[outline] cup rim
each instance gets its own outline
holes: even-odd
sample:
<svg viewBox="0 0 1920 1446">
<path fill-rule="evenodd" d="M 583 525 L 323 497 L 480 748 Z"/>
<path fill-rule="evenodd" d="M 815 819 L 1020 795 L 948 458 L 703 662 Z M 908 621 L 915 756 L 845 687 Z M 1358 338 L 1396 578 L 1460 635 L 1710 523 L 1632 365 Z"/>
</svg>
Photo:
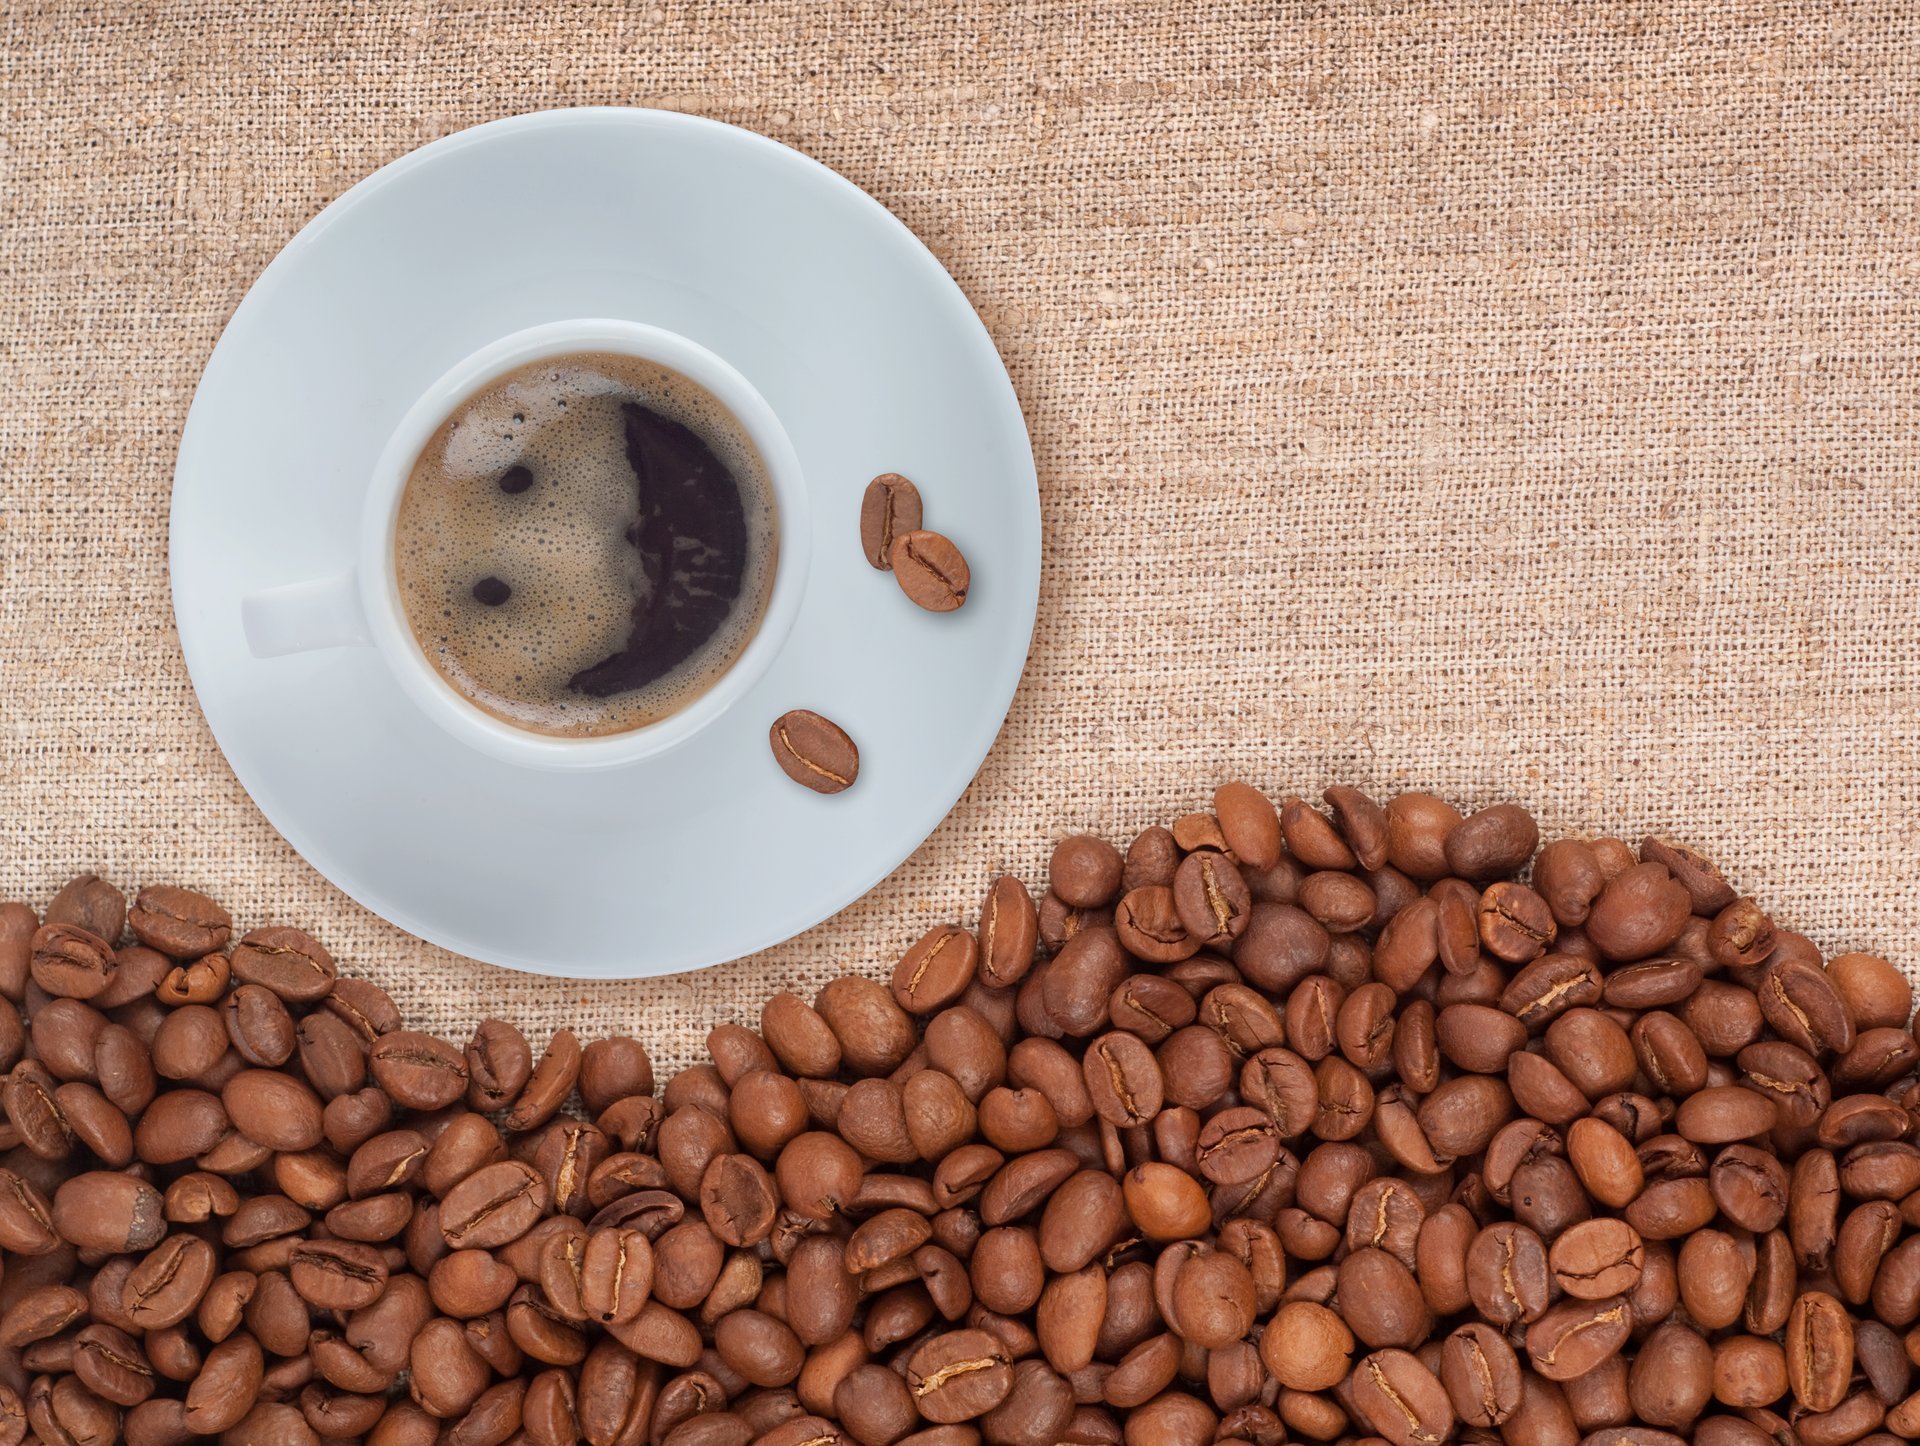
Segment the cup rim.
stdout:
<svg viewBox="0 0 1920 1446">
<path fill-rule="evenodd" d="M 804 481 L 796 451 L 776 413 L 747 378 L 717 353 L 686 336 L 652 324 L 612 318 L 582 318 L 545 323 L 508 334 L 468 354 L 429 385 L 403 415 L 378 458 L 364 508 L 359 577 L 361 600 L 377 649 L 408 696 L 441 727 L 470 747 L 502 761 L 546 769 L 606 768 L 654 757 L 685 742 L 720 717 L 759 680 L 783 646 L 795 620 L 809 565 L 811 530 Z M 585 738 L 535 733 L 499 719 L 462 696 L 432 664 L 411 629 L 400 599 L 392 547 L 402 493 L 420 451 L 457 405 L 502 375 L 544 358 L 584 351 L 610 351 L 663 365 L 703 387 L 733 416 L 762 460 L 778 516 L 773 582 L 758 629 L 729 668 L 689 705 L 666 717 L 618 734 Z"/>
</svg>

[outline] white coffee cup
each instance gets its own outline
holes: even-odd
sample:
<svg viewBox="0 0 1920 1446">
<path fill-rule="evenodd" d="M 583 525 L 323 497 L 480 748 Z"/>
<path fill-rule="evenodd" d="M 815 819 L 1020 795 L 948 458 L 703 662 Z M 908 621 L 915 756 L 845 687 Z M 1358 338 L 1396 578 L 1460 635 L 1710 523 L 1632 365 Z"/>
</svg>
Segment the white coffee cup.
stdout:
<svg viewBox="0 0 1920 1446">
<path fill-rule="evenodd" d="M 378 459 L 365 497 L 357 561 L 346 571 L 253 593 L 242 600 L 243 632 L 256 659 L 326 648 L 369 645 L 377 649 L 408 696 L 449 734 L 483 753 L 509 763 L 548 769 L 601 769 L 655 756 L 693 737 L 744 695 L 763 674 L 789 635 L 806 580 L 811 535 L 805 486 L 795 449 L 773 410 L 742 374 L 710 350 L 683 336 L 651 325 L 608 319 L 582 319 L 541 325 L 509 335 L 471 354 L 432 384 L 402 418 Z M 607 352 L 641 358 L 678 373 L 704 388 L 732 415 L 763 461 L 777 511 L 775 576 L 758 630 L 732 665 L 695 700 L 669 716 L 622 733 L 590 738 L 559 737 L 521 729 L 482 710 L 449 685 L 422 651 L 402 609 L 394 570 L 394 534 L 401 496 L 421 449 L 460 404 L 506 373 L 545 358 L 581 352 Z"/>
</svg>

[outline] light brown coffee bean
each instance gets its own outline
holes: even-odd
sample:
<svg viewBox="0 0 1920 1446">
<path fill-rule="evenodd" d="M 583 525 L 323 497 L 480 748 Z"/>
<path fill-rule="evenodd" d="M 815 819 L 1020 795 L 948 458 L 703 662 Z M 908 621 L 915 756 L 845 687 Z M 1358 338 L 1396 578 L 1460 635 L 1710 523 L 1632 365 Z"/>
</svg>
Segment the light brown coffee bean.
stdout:
<svg viewBox="0 0 1920 1446">
<path fill-rule="evenodd" d="M 972 577 L 966 559 L 952 540 L 937 532 L 917 528 L 898 535 L 893 542 L 889 555 L 895 577 L 906 596 L 917 605 L 929 611 L 946 612 L 958 609 L 967 599 Z"/>
<path fill-rule="evenodd" d="M 818 793 L 833 794 L 846 790 L 858 778 L 859 750 L 845 730 L 828 718 L 810 710 L 796 709 L 783 714 L 769 727 L 769 744 L 778 765 L 790 779 Z"/>
<path fill-rule="evenodd" d="M 871 567 L 883 571 L 892 570 L 892 546 L 898 538 L 921 528 L 923 505 L 919 491 L 909 479 L 897 473 L 885 473 L 873 479 L 866 488 L 861 503 L 859 525 L 862 552 Z"/>
</svg>

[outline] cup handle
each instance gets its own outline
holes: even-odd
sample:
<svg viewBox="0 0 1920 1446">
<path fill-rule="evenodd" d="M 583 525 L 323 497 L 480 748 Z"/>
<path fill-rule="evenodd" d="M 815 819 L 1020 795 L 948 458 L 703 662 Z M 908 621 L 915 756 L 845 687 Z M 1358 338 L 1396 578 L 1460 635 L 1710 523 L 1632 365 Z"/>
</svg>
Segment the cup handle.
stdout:
<svg viewBox="0 0 1920 1446">
<path fill-rule="evenodd" d="M 268 658 L 321 649 L 371 644 L 372 638 L 359 593 L 357 574 L 351 571 L 260 591 L 244 597 L 241 604 L 243 631 L 253 657 Z"/>
</svg>

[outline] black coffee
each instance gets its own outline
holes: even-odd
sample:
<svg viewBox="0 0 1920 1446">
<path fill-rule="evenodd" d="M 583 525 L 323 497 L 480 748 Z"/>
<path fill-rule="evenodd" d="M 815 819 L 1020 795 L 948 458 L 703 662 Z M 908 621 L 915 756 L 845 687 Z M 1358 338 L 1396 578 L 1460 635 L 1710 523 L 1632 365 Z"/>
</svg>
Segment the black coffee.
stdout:
<svg viewBox="0 0 1920 1446">
<path fill-rule="evenodd" d="M 660 365 L 597 352 L 544 360 L 508 374 L 462 404 L 422 450 L 401 499 L 395 537 L 396 578 L 407 619 L 425 655 L 453 688 L 487 712 L 534 732 L 580 736 L 616 734 L 669 716 L 696 698 L 734 663 L 756 631 L 771 588 L 776 552 L 775 508 L 763 464 L 739 425 L 705 389 Z"/>
</svg>

